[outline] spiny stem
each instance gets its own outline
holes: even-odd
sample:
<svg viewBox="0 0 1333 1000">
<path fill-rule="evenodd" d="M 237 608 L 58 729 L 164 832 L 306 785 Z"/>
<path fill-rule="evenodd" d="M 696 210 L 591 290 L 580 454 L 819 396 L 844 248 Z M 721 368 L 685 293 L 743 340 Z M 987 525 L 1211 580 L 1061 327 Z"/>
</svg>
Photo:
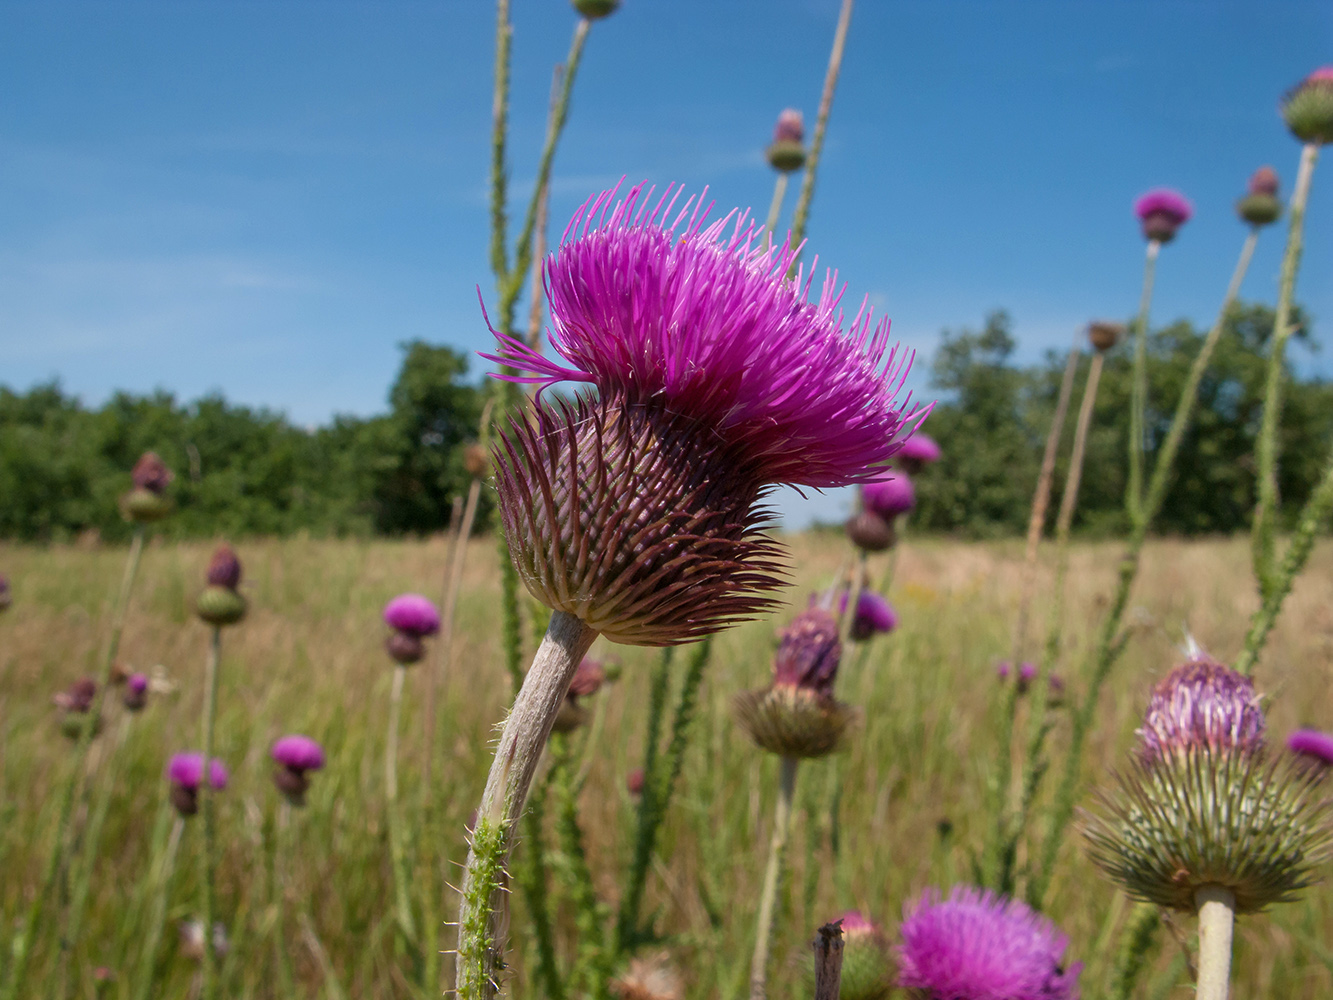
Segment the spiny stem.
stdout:
<svg viewBox="0 0 1333 1000">
<path fill-rule="evenodd" d="M 1147 389 L 1146 358 L 1146 343 L 1156 264 L 1162 244 L 1158 239 L 1151 239 L 1147 244 L 1141 301 L 1135 329 L 1135 343 L 1132 375 L 1129 444 L 1129 470 L 1126 494 L 1126 509 L 1133 524 L 1143 519 L 1142 471 L 1146 442 L 1145 418 Z"/>
<path fill-rule="evenodd" d="M 497 0 L 496 52 L 493 91 L 493 114 L 491 176 L 491 231 L 490 252 L 492 269 L 498 281 L 504 281 L 509 271 L 506 244 L 507 218 L 507 178 L 506 155 L 512 26 L 509 19 L 509 0 Z"/>
<path fill-rule="evenodd" d="M 805 235 L 830 113 L 839 75 L 854 0 L 843 0 L 825 79 L 811 146 L 805 165 L 801 189 L 793 215 L 791 230 L 791 243 L 793 247 L 799 246 Z M 795 272 L 796 262 L 793 261 L 791 274 Z"/>
<path fill-rule="evenodd" d="M 128 605 L 142 554 L 145 532 L 144 525 L 136 525 L 113 615 L 110 639 L 101 665 L 96 692 L 79 734 L 70 771 L 63 786 L 51 848 L 36 894 L 29 905 L 22 924 L 13 937 L 10 951 L 11 957 L 0 1000 L 16 1000 L 24 984 L 32 942 L 37 932 L 46 902 L 53 897 L 56 881 L 68 857 L 68 829 L 97 723 L 101 713 L 124 626 Z"/>
<path fill-rule="evenodd" d="M 547 1000 L 563 1000 L 565 993 L 557 962 L 549 899 L 544 824 L 546 787 L 542 787 L 531 799 L 530 804 L 523 816 L 524 833 L 518 878 L 528 904 L 537 950 L 537 977 Z"/>
<path fill-rule="evenodd" d="M 751 965 L 750 986 L 750 1000 L 766 1000 L 767 969 L 777 897 L 784 864 L 799 763 L 799 758 L 783 757 L 781 761 L 779 792 L 775 810 L 773 831 L 758 912 L 755 946 Z"/>
<path fill-rule="evenodd" d="M 1147 962 L 1147 956 L 1161 922 L 1160 910 L 1155 904 L 1139 902 L 1133 909 L 1122 933 L 1123 944 L 1115 959 L 1107 1000 L 1131 1000 L 1136 982 Z"/>
<path fill-rule="evenodd" d="M 561 735 L 553 737 L 552 783 L 557 804 L 556 828 L 563 860 L 562 870 L 566 877 L 567 889 L 574 904 L 578 951 L 570 985 L 576 993 L 585 993 L 595 1000 L 605 1000 L 609 995 L 609 983 L 614 967 L 613 957 L 606 938 L 602 920 L 602 906 L 597 897 L 593 875 L 587 861 L 582 830 L 578 821 L 578 795 L 568 737 Z"/>
<path fill-rule="evenodd" d="M 214 914 L 215 844 L 214 790 L 210 779 L 213 750 L 220 652 L 221 627 L 213 625 L 209 653 L 206 664 L 205 695 L 203 714 L 203 765 L 198 790 L 203 833 L 203 854 L 204 874 L 202 891 L 203 925 L 202 1000 L 214 1000 L 217 987 L 217 959 L 213 939 Z"/>
<path fill-rule="evenodd" d="M 1252 542 L 1254 570 L 1261 597 L 1267 599 L 1274 585 L 1273 573 L 1276 569 L 1273 537 L 1279 502 L 1277 483 L 1278 451 L 1278 431 L 1281 423 L 1285 346 L 1293 330 L 1291 320 L 1295 285 L 1302 253 L 1304 219 L 1313 173 L 1319 153 L 1318 145 L 1307 142 L 1302 151 L 1296 184 L 1288 211 L 1288 234 L 1279 281 L 1279 292 L 1267 370 L 1264 406 L 1256 453 L 1258 463 L 1257 484 L 1258 495 L 1252 530 Z"/>
<path fill-rule="evenodd" d="M 505 723 L 478 812 L 478 818 L 462 886 L 456 987 L 459 1000 L 485 1000 L 496 995 L 503 957 L 499 931 L 507 908 L 500 896 L 515 829 L 521 815 L 534 774 L 556 716 L 578 665 L 598 634 L 579 619 L 563 611 L 556 611 Z"/>
<path fill-rule="evenodd" d="M 1196 901 L 1199 908 L 1199 944 L 1196 1000 L 1227 1000 L 1228 995 L 1235 910 L 1235 896 L 1231 890 L 1215 885 L 1202 887 L 1196 894 Z"/>
<path fill-rule="evenodd" d="M 409 877 L 406 860 L 405 833 L 398 793 L 397 762 L 402 699 L 407 669 L 404 664 L 396 664 L 391 689 L 385 760 L 385 785 L 387 805 L 387 817 L 391 859 L 395 884 L 396 913 L 400 932 L 409 944 L 414 944 L 416 935 L 409 896 Z"/>
<path fill-rule="evenodd" d="M 184 818 L 178 815 L 173 824 L 165 852 L 154 872 L 155 894 L 146 941 L 141 956 L 137 990 L 134 994 L 134 1000 L 147 1000 L 152 993 L 155 976 L 156 957 L 166 920 L 167 900 L 180 841 L 184 830 Z M 211 929 L 204 935 L 211 938 Z M 207 768 L 205 768 L 205 784 L 207 779 Z"/>
</svg>

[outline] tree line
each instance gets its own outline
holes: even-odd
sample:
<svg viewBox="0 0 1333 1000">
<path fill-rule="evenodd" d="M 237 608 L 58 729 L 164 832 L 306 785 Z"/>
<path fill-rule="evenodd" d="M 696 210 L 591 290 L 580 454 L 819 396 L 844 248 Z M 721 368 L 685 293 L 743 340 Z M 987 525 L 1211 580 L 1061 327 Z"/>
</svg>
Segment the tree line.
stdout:
<svg viewBox="0 0 1333 1000">
<path fill-rule="evenodd" d="M 441 530 L 469 481 L 462 450 L 476 436 L 485 389 L 467 382 L 468 359 L 457 350 L 418 341 L 408 343 L 384 413 L 369 418 L 341 416 L 316 429 L 301 428 L 278 412 L 230 404 L 218 395 L 183 404 L 167 391 L 140 396 L 119 392 L 97 409 L 87 407 L 52 382 L 20 393 L 0 386 L 0 537 L 30 541 L 67 540 L 89 531 L 111 540 L 129 535 L 116 501 L 130 486 L 129 471 L 142 451 L 155 450 L 177 473 L 171 491 L 178 511 L 161 526 L 169 536 L 324 535 L 397 535 Z M 1054 351 L 1031 366 L 1014 363 L 1016 343 L 1008 315 L 991 313 L 979 330 L 946 331 L 930 368 L 932 388 L 940 398 L 925 428 L 942 446 L 945 457 L 919 475 L 914 529 L 971 537 L 995 537 L 1023 533 L 1066 358 Z M 1272 311 L 1264 305 L 1238 304 L 1231 314 L 1200 392 L 1199 411 L 1186 437 L 1157 528 L 1166 534 L 1230 533 L 1247 527 L 1254 503 L 1254 443 L 1259 425 Z M 1129 421 L 1130 345 L 1124 342 L 1108 354 L 1093 419 L 1075 529 L 1100 534 L 1125 531 L 1123 497 Z M 1319 378 L 1291 381 L 1281 427 L 1283 506 L 1293 517 L 1321 475 L 1333 436 L 1333 386 Z M 1152 332 L 1148 346 L 1150 448 L 1163 438 L 1188 370 L 1206 332 L 1183 320 Z M 1072 412 L 1057 470 L 1055 510 L 1072 432 Z M 1089 357 L 1082 358 L 1071 409 L 1076 410 Z M 1298 313 L 1299 338 L 1313 344 L 1309 320 Z M 490 505 L 484 504 L 478 524 L 488 524 Z"/>
</svg>

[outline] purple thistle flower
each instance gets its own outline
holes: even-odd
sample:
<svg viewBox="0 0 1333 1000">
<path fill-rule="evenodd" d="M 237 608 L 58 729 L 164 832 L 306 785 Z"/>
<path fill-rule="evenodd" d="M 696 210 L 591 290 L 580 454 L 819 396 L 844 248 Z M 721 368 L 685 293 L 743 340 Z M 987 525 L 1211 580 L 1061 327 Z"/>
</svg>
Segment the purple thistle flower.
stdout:
<svg viewBox="0 0 1333 1000">
<path fill-rule="evenodd" d="M 590 696 L 598 691 L 606 679 L 606 673 L 601 661 L 591 657 L 584 657 L 580 662 L 568 687 L 568 696 L 574 698 Z"/>
<path fill-rule="evenodd" d="M 131 711 L 138 711 L 146 706 L 149 687 L 149 679 L 144 673 L 133 673 L 126 678 L 122 701 L 125 707 Z"/>
<path fill-rule="evenodd" d="M 779 647 L 774 659 L 773 686 L 792 686 L 808 690 L 822 697 L 831 697 L 841 655 L 841 647 L 837 622 L 829 612 L 819 607 L 812 607 L 797 615 L 788 627 L 781 632 Z"/>
<path fill-rule="evenodd" d="M 228 545 L 224 543 L 217 547 L 211 558 L 207 571 L 207 581 L 210 586 L 222 587 L 233 591 L 237 589 L 242 575 L 242 567 L 234 550 Z"/>
<path fill-rule="evenodd" d="M 898 626 L 898 615 L 885 597 L 873 591 L 863 589 L 859 594 L 849 637 L 857 641 L 863 641 L 875 634 L 892 632 Z M 845 590 L 840 597 L 839 608 L 840 614 L 845 614 L 848 602 L 848 595 Z"/>
<path fill-rule="evenodd" d="M 301 772 L 322 769 L 325 764 L 325 754 L 320 744 L 307 736 L 293 734 L 277 739 L 271 749 L 271 755 L 277 763 L 292 770 Z"/>
<path fill-rule="evenodd" d="M 1281 107 L 1281 113 L 1293 134 L 1303 142 L 1319 145 L 1333 142 L 1333 66 L 1324 66 L 1312 72 L 1284 96 Z"/>
<path fill-rule="evenodd" d="M 202 781 L 203 773 L 203 754 L 196 752 L 187 752 L 174 755 L 170 760 L 167 771 L 167 777 L 174 784 L 190 790 L 196 790 Z M 209 773 L 209 785 L 216 790 L 226 789 L 229 777 L 226 767 L 219 759 L 215 758 L 210 762 Z"/>
<path fill-rule="evenodd" d="M 440 615 L 434 604 L 427 598 L 419 594 L 407 593 L 396 597 L 387 604 L 383 613 L 384 620 L 390 627 L 414 637 L 433 635 L 438 632 L 440 625 Z"/>
<path fill-rule="evenodd" d="M 883 518 L 890 520 L 911 510 L 915 504 L 915 490 L 910 478 L 903 474 L 896 474 L 864 484 L 862 488 L 862 499 L 864 507 Z"/>
<path fill-rule="evenodd" d="M 9 580 L 4 574 L 0 573 L 0 612 L 10 607 L 12 603 L 12 592 Z"/>
<path fill-rule="evenodd" d="M 857 910 L 849 910 L 842 914 L 840 918 L 842 930 L 846 936 L 865 934 L 875 934 L 880 933 L 881 929 Z"/>
<path fill-rule="evenodd" d="M 1135 201 L 1134 210 L 1141 222 L 1144 238 L 1162 243 L 1170 242 L 1179 227 L 1192 218 L 1193 210 L 1191 203 L 1177 191 L 1163 188 L 1150 191 Z"/>
<path fill-rule="evenodd" d="M 895 462 L 910 474 L 918 474 L 926 466 L 939 460 L 942 454 L 940 447 L 934 440 L 923 432 L 917 431 L 903 441 L 901 446 L 895 457 Z"/>
<path fill-rule="evenodd" d="M 802 113 L 799 109 L 787 108 L 780 113 L 775 127 L 773 142 L 791 142 L 799 144 L 804 141 L 804 122 Z"/>
<path fill-rule="evenodd" d="M 1198 656 L 1178 665 L 1154 688 L 1142 727 L 1137 731 L 1141 739 L 1140 756 L 1148 765 L 1169 753 L 1203 745 L 1218 750 L 1238 749 L 1244 752 L 1258 751 L 1263 745 L 1265 720 L 1253 682 L 1247 677 L 1204 656 Z"/>
<path fill-rule="evenodd" d="M 1248 181 L 1248 193 L 1274 196 L 1278 194 L 1280 182 L 1278 175 L 1273 167 L 1265 165 L 1257 169 Z"/>
<path fill-rule="evenodd" d="M 97 693 L 97 684 L 94 679 L 85 677 L 73 682 L 67 690 L 59 692 L 52 699 L 55 705 L 63 711 L 73 713 L 86 713 L 91 707 Z"/>
<path fill-rule="evenodd" d="M 1065 969 L 1061 962 L 1069 940 L 1049 920 L 1031 910 L 1024 903 L 968 886 L 956 886 L 946 898 L 932 888 L 904 907 L 899 954 L 899 986 L 922 991 L 931 1000 L 1077 1000 L 1081 963 Z"/>
<path fill-rule="evenodd" d="M 174 477 L 173 473 L 156 453 L 150 451 L 143 454 L 136 463 L 131 474 L 134 485 L 139 488 L 147 490 L 159 496 L 163 494 Z"/>
<path fill-rule="evenodd" d="M 921 414 L 905 414 L 896 399 L 911 360 L 888 346 L 888 321 L 877 323 L 864 304 L 843 333 L 842 290 L 830 271 L 816 303 L 807 301 L 814 276 L 785 278 L 799 250 L 788 243 L 768 250 L 756 223 L 737 211 L 709 225 L 702 199 L 689 198 L 677 213 L 678 193 L 669 189 L 651 206 L 652 191 L 638 185 L 617 203 L 617 188 L 585 201 L 567 228 L 561 246 L 543 267 L 552 320 L 551 346 L 573 366 L 564 366 L 494 329 L 502 353 L 482 356 L 521 370 L 512 380 L 548 385 L 564 380 L 593 383 L 602 398 L 667 410 L 694 423 L 717 451 L 730 450 L 756 488 L 785 483 L 824 489 L 868 480 L 894 453 L 906 427 Z"/>
<path fill-rule="evenodd" d="M 1288 737 L 1287 744 L 1289 751 L 1323 768 L 1333 767 L 1333 734 L 1327 733 L 1312 729 L 1302 729 L 1294 732 Z"/>
</svg>

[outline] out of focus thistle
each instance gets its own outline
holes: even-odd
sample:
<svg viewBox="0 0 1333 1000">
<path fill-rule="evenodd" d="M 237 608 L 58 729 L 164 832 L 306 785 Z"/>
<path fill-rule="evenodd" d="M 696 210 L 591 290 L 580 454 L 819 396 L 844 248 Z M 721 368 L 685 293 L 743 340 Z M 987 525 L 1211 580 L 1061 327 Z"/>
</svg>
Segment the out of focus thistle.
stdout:
<svg viewBox="0 0 1333 1000">
<path fill-rule="evenodd" d="M 589 697 L 596 693 L 607 680 L 606 671 L 601 661 L 585 656 L 580 663 L 569 685 L 566 696 L 553 723 L 553 732 L 570 732 L 584 725 L 588 719 L 588 714 L 580 699 Z"/>
<path fill-rule="evenodd" d="M 166 517 L 172 510 L 171 500 L 166 494 L 167 487 L 174 478 L 174 474 L 157 454 L 151 451 L 143 454 L 136 463 L 131 474 L 134 486 L 121 500 L 122 511 L 127 518 L 138 523 L 150 523 Z"/>
<path fill-rule="evenodd" d="M 205 622 L 215 627 L 235 624 L 244 618 L 247 607 L 246 600 L 238 591 L 242 570 L 238 557 L 232 548 L 224 543 L 218 546 L 211 558 L 206 574 L 207 585 L 196 600 L 196 610 L 199 617 Z"/>
<path fill-rule="evenodd" d="M 386 623 L 393 630 L 386 640 L 385 647 L 391 658 L 400 665 L 406 666 L 419 662 L 424 654 L 423 638 L 436 634 L 439 630 L 441 622 L 439 611 L 429 599 L 421 595 L 409 593 L 397 596 L 386 605 L 383 616 Z"/>
<path fill-rule="evenodd" d="M 0 572 L 0 613 L 11 607 L 13 600 L 13 596 L 11 586 L 8 577 L 4 574 Z"/>
<path fill-rule="evenodd" d="M 898 615 L 886 598 L 873 591 L 863 589 L 858 595 L 848 634 L 850 639 L 857 642 L 863 642 L 878 634 L 887 634 L 898 627 Z M 844 615 L 849 600 L 848 593 L 844 592 L 840 599 L 839 609 Z"/>
<path fill-rule="evenodd" d="M 1180 227 L 1192 217 L 1193 211 L 1191 203 L 1177 191 L 1163 188 L 1150 191 L 1135 201 L 1134 210 L 1141 223 L 1144 239 L 1164 244 L 1173 240 Z"/>
<path fill-rule="evenodd" d="M 909 476 L 901 471 L 866 484 L 861 488 L 859 509 L 844 526 L 849 539 L 864 553 L 877 552 L 893 547 L 897 541 L 897 519 L 915 506 L 915 489 Z M 914 434 L 902 446 L 895 460 L 900 460 L 899 456 L 918 435 Z M 920 454 L 925 450 L 918 447 L 916 451 Z"/>
<path fill-rule="evenodd" d="M 766 157 L 773 168 L 783 173 L 789 173 L 800 169 L 805 164 L 806 154 L 804 143 L 805 131 L 803 114 L 799 109 L 787 108 L 780 113 L 774 131 L 773 139 L 766 151 Z"/>
<path fill-rule="evenodd" d="M 146 706 L 150 683 L 149 678 L 144 674 L 135 672 L 125 678 L 122 700 L 124 707 L 131 712 L 141 711 Z"/>
<path fill-rule="evenodd" d="M 1333 854 L 1333 805 L 1318 791 L 1319 777 L 1289 756 L 1270 757 L 1264 743 L 1265 719 L 1251 679 L 1200 654 L 1175 667 L 1153 690 L 1133 764 L 1117 777 L 1114 791 L 1102 794 L 1099 812 L 1087 820 L 1084 830 L 1093 862 L 1135 898 L 1200 915 L 1199 998 L 1220 1000 L 1228 994 L 1233 914 L 1253 912 L 1293 898 L 1317 879 L 1319 866 Z"/>
<path fill-rule="evenodd" d="M 1069 939 L 1048 920 L 1019 901 L 968 886 L 955 886 L 946 897 L 932 889 L 906 904 L 900 931 L 898 984 L 920 1000 L 1078 1000 L 1081 964 L 1066 966 L 1064 958 Z"/>
<path fill-rule="evenodd" d="M 325 754 L 319 743 L 309 737 L 295 734 L 281 737 L 271 747 L 271 756 L 277 765 L 273 775 L 274 785 L 292 806 L 303 806 L 309 783 L 308 772 L 322 769 L 325 764 Z"/>
<path fill-rule="evenodd" d="M 1293 135 L 1305 143 L 1321 145 L 1333 142 L 1333 66 L 1324 66 L 1312 72 L 1300 83 L 1287 92 L 1281 104 L 1281 113 Z"/>
<path fill-rule="evenodd" d="M 1097 320 L 1089 323 L 1087 329 L 1088 340 L 1094 350 L 1103 353 L 1112 349 L 1122 340 L 1126 332 L 1124 324 L 1102 320 Z"/>
<path fill-rule="evenodd" d="M 940 459 L 942 452 L 937 442 L 922 431 L 917 430 L 904 441 L 893 459 L 895 465 L 911 476 L 919 475 L 925 468 Z"/>
<path fill-rule="evenodd" d="M 1282 206 L 1278 197 L 1279 179 L 1275 170 L 1268 165 L 1258 169 L 1249 180 L 1247 194 L 1237 202 L 1236 209 L 1238 216 L 1245 222 L 1256 228 L 1273 223 L 1281 216 Z"/>
<path fill-rule="evenodd" d="M 62 732 L 71 739 L 78 740 L 86 725 L 90 724 L 94 734 L 99 733 L 102 727 L 100 713 L 89 721 L 89 714 L 97 698 L 98 688 L 97 682 L 92 678 L 85 677 L 76 681 L 67 688 L 56 693 L 52 698 L 52 702 L 60 711 L 60 727 Z"/>
<path fill-rule="evenodd" d="M 1302 767 L 1315 773 L 1321 777 L 1333 769 L 1333 734 L 1311 729 L 1302 729 L 1294 732 L 1288 737 L 1287 748 L 1295 756 Z"/>
<path fill-rule="evenodd" d="M 197 752 L 188 752 L 175 755 L 170 759 L 166 773 L 170 786 L 170 801 L 181 817 L 192 817 L 199 812 L 199 791 L 204 782 L 204 755 Z M 221 791 L 227 787 L 229 775 L 223 761 L 213 758 L 208 766 L 207 783 L 212 790 Z"/>
</svg>

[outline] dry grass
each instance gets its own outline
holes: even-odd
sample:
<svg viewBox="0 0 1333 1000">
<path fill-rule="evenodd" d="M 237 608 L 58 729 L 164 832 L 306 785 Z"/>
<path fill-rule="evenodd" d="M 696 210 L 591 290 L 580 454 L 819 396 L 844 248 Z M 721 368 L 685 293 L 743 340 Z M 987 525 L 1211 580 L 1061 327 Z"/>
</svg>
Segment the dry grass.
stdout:
<svg viewBox="0 0 1333 1000">
<path fill-rule="evenodd" d="M 221 803 L 221 911 L 232 927 L 225 996 L 274 997 L 271 898 L 276 796 L 269 782 L 267 748 L 283 732 L 305 732 L 325 742 L 330 758 L 276 863 L 288 872 L 290 907 L 307 911 L 349 997 L 406 997 L 411 956 L 396 954 L 389 920 L 391 889 L 381 776 L 389 680 L 378 609 L 398 591 L 439 592 L 445 543 L 294 540 L 242 545 L 252 615 L 225 636 L 218 749 L 235 776 Z M 858 670 L 845 667 L 840 696 L 862 707 L 865 719 L 849 754 L 803 767 L 785 903 L 774 952 L 795 966 L 816 923 L 855 906 L 892 925 L 905 898 L 925 886 L 965 878 L 984 831 L 985 788 L 997 769 L 995 661 L 1008 656 L 1021 553 L 1016 544 L 973 545 L 913 540 L 903 547 L 892 592 L 903 626 Z M 734 997 L 744 984 L 777 768 L 734 731 L 728 705 L 735 691 L 765 683 L 775 621 L 735 629 L 717 640 L 683 777 L 651 877 L 647 901 L 697 996 Z M 0 911 L 10 923 L 34 890 L 51 835 L 50 794 L 69 766 L 69 745 L 56 729 L 50 695 L 95 668 L 124 554 L 118 549 L 0 547 L 0 563 L 13 581 L 17 601 L 0 623 Z M 160 664 L 175 693 L 157 697 L 133 728 L 112 803 L 85 939 L 77 952 L 84 994 L 94 965 L 116 967 L 121 997 L 143 928 L 136 897 L 162 806 L 162 766 L 169 753 L 197 745 L 206 630 L 188 612 L 210 549 L 206 545 L 149 547 L 122 647 L 122 661 L 144 670 Z M 1150 544 L 1130 615 L 1137 632 L 1110 683 L 1086 771 L 1090 784 L 1112 766 L 1129 741 L 1149 684 L 1173 662 L 1184 626 L 1220 658 L 1237 652 L 1254 601 L 1243 540 Z M 499 657 L 498 577 L 492 544 L 479 539 L 471 550 L 452 665 L 442 679 L 440 713 L 445 749 L 433 795 L 445 858 L 463 859 L 463 824 L 479 795 L 492 731 L 511 695 Z M 1258 672 L 1274 735 L 1303 724 L 1333 729 L 1333 550 L 1324 545 L 1292 595 Z M 641 761 L 651 650 L 616 648 L 626 674 L 607 694 L 607 720 L 581 806 L 597 889 L 613 901 L 627 860 L 632 809 L 623 776 Z M 1333 898 L 1321 887 L 1300 902 L 1240 922 L 1236 995 L 1316 999 L 1333 994 Z M 1084 996 L 1097 997 L 1107 964 L 1096 944 L 1110 940 L 1125 908 L 1069 839 L 1054 888 L 1051 912 L 1073 938 L 1072 956 L 1087 963 Z M 1077 547 L 1070 576 L 1070 625 L 1062 672 L 1073 677 L 1108 594 L 1117 548 L 1101 544 Z M 792 538 L 795 600 L 831 579 L 847 555 L 840 535 L 812 533 Z M 402 768 L 405 800 L 415 818 L 424 791 L 415 780 L 422 754 L 421 669 L 410 678 Z M 188 828 L 169 910 L 174 921 L 194 911 L 195 831 Z M 161 956 L 165 996 L 187 996 L 194 967 L 177 951 L 172 934 Z M 304 995 L 317 996 L 322 977 L 292 915 L 286 927 Z M 527 921 L 519 900 L 512 924 L 514 988 L 526 993 Z M 837 773 L 844 786 L 836 857 L 826 844 L 825 808 Z M 50 983 L 56 960 L 48 928 L 35 953 L 34 984 Z M 418 870 L 417 898 L 452 875 Z M 800 976 L 778 975 L 778 997 L 801 995 Z M 572 917 L 561 908 L 561 947 L 572 949 Z M 1168 941 L 1154 967 L 1166 968 L 1175 951 Z M 954 824 L 947 842 L 936 832 L 942 818 Z"/>
</svg>

